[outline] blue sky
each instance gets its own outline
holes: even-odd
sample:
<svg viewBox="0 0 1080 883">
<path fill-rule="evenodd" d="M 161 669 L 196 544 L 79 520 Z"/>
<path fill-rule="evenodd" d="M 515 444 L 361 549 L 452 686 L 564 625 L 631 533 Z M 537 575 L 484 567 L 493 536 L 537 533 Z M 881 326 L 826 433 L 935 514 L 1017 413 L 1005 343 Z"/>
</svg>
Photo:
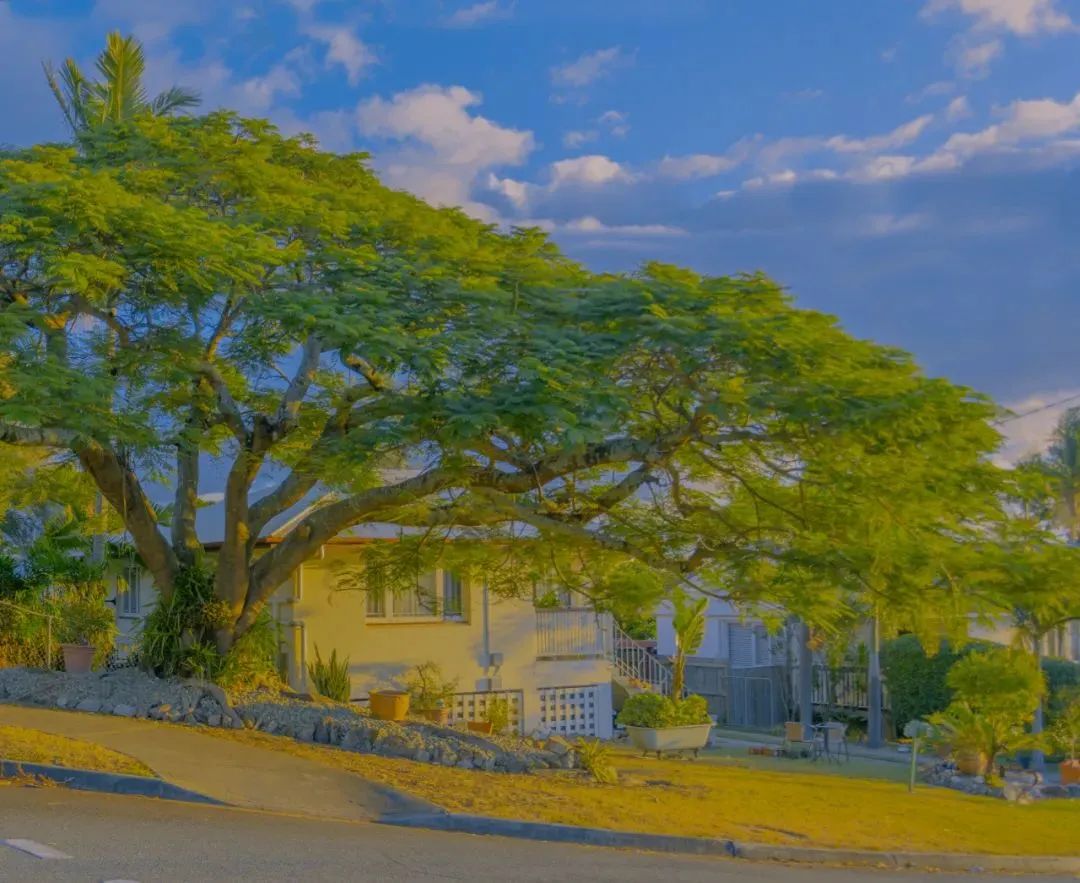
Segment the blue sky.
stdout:
<svg viewBox="0 0 1080 883">
<path fill-rule="evenodd" d="M 285 131 L 312 131 L 329 150 L 366 149 L 387 182 L 499 224 L 530 223 L 547 227 L 567 251 L 595 268 L 629 269 L 650 258 L 677 261 L 711 274 L 763 269 L 790 287 L 800 303 L 835 313 L 852 332 L 909 349 L 927 367 L 1023 411 L 1080 391 L 1080 0 L 569 0 L 0 0 L 0 142 L 23 144 L 64 136 L 61 120 L 40 76 L 41 59 L 92 59 L 110 28 L 137 34 L 146 44 L 153 87 L 182 83 L 202 92 L 205 107 L 225 106 L 275 120 Z M 1053 408 L 1008 426 L 1018 448 L 1041 440 L 1056 412 Z"/>
</svg>

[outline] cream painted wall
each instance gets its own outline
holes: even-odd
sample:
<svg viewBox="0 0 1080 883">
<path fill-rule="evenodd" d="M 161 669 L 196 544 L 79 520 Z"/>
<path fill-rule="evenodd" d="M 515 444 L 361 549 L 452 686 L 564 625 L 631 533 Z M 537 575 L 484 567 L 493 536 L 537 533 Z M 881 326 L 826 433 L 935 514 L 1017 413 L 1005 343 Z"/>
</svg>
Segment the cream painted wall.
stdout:
<svg viewBox="0 0 1080 883">
<path fill-rule="evenodd" d="M 371 689 L 398 687 L 411 668 L 427 661 L 439 663 L 447 679 L 458 678 L 458 693 L 494 690 L 522 690 L 525 732 L 539 728 L 539 689 L 597 685 L 603 706 L 598 716 L 599 734 L 603 739 L 611 736 L 611 663 L 606 659 L 536 659 L 536 616 L 531 600 L 487 598 L 485 631 L 485 594 L 482 585 L 463 585 L 463 616 L 461 621 L 384 620 L 366 617 L 366 595 L 356 591 L 336 591 L 337 567 L 360 565 L 363 546 L 326 546 L 324 558 L 305 563 L 289 585 L 283 586 L 274 599 L 277 617 L 282 624 L 289 658 L 289 675 L 294 689 L 306 689 L 306 664 L 314 659 L 316 646 L 325 659 L 336 648 L 339 657 L 349 656 L 353 699 L 364 698 Z M 491 654 L 502 654 L 501 665 L 490 665 Z"/>
</svg>

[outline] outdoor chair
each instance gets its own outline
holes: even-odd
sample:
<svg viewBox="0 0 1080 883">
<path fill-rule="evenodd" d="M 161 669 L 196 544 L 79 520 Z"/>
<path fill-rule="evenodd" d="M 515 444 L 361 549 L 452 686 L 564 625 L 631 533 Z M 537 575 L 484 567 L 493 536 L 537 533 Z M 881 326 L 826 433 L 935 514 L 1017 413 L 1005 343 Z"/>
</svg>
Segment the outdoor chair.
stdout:
<svg viewBox="0 0 1080 883">
<path fill-rule="evenodd" d="M 782 750 L 786 756 L 792 756 L 794 751 L 798 750 L 801 756 L 815 757 L 816 753 L 816 746 L 817 740 L 816 735 L 809 739 L 804 738 L 802 724 L 797 722 L 789 721 L 784 723 L 784 739 Z"/>
<path fill-rule="evenodd" d="M 823 739 L 823 749 L 827 747 L 828 755 L 826 759 L 830 760 L 835 759 L 838 763 L 842 760 L 849 761 L 850 757 L 847 736 L 847 724 L 842 722 L 830 721 L 821 725 L 821 732 L 827 731 L 827 739 Z"/>
</svg>

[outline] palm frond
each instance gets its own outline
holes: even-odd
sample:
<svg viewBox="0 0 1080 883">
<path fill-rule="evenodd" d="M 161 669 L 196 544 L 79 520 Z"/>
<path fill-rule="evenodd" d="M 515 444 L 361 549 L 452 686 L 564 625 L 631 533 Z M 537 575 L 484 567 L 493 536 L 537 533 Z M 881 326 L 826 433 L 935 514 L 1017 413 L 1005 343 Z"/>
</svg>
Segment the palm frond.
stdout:
<svg viewBox="0 0 1080 883">
<path fill-rule="evenodd" d="M 133 36 L 125 37 L 118 32 L 111 32 L 107 37 L 105 50 L 98 57 L 96 65 L 102 79 L 94 85 L 94 90 L 102 103 L 100 121 L 121 122 L 149 109 L 149 104 L 142 82 L 145 71 L 145 57 L 140 43 Z"/>
<path fill-rule="evenodd" d="M 73 59 L 67 58 L 59 73 L 50 62 L 43 62 L 43 67 L 48 85 L 72 131 L 77 132 L 86 127 L 88 113 L 89 83 Z"/>
<path fill-rule="evenodd" d="M 198 93 L 178 86 L 174 86 L 155 97 L 150 104 L 150 110 L 155 115 L 169 115 L 176 112 L 193 108 L 200 104 L 201 99 Z"/>
</svg>

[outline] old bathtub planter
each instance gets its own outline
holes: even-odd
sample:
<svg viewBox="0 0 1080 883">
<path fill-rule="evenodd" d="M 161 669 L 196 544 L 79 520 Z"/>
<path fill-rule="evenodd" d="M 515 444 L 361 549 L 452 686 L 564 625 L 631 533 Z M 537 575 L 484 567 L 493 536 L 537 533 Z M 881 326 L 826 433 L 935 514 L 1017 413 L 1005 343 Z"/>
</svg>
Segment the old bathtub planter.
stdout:
<svg viewBox="0 0 1080 883">
<path fill-rule="evenodd" d="M 630 744 L 646 753 L 655 752 L 659 758 L 666 752 L 693 751 L 695 758 L 699 751 L 707 745 L 712 724 L 707 723 L 658 728 L 650 727 L 626 726 Z"/>
<path fill-rule="evenodd" d="M 665 752 L 693 752 L 694 756 L 707 745 L 712 725 L 705 700 L 699 696 L 690 696 L 680 700 L 653 693 L 641 693 L 628 698 L 619 713 L 617 723 L 625 727 L 631 744 L 647 753 L 655 752 L 659 758 Z"/>
</svg>

